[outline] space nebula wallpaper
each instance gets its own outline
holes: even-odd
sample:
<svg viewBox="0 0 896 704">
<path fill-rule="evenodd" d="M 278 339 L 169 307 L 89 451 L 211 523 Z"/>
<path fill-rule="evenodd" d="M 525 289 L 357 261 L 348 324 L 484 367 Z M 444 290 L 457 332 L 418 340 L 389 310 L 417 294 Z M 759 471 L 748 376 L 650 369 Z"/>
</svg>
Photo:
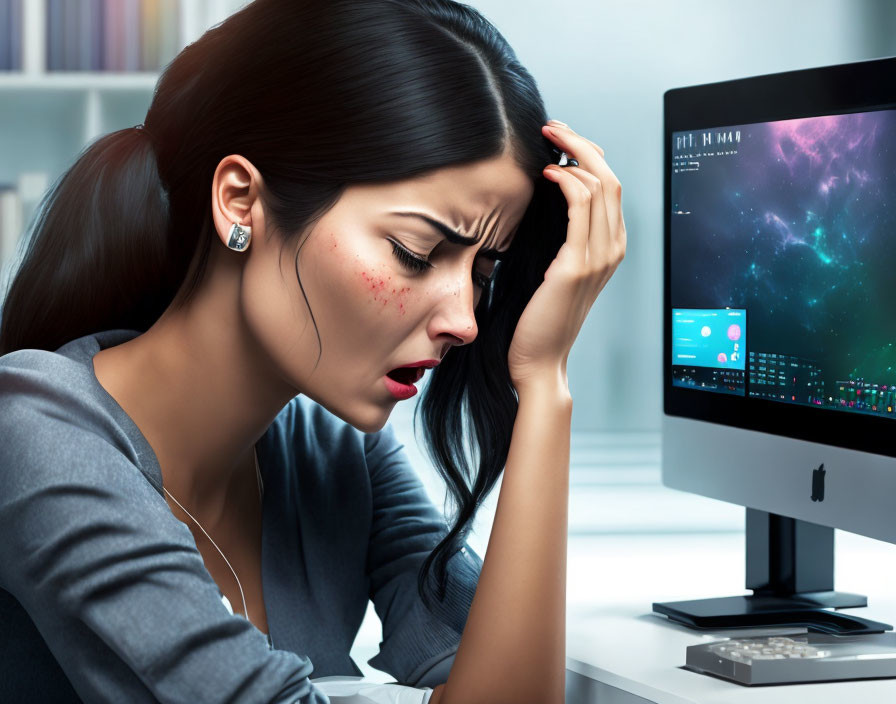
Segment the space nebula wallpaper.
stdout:
<svg viewBox="0 0 896 704">
<path fill-rule="evenodd" d="M 735 384 L 727 364 L 688 365 L 675 357 L 681 350 L 673 338 L 673 384 L 896 418 L 896 176 L 896 110 L 890 109 L 731 126 L 672 133 L 671 304 L 676 313 L 732 309 L 745 311 L 746 370 Z M 725 337 L 703 329 L 706 344 Z M 682 337 L 678 344 L 694 344 Z"/>
</svg>

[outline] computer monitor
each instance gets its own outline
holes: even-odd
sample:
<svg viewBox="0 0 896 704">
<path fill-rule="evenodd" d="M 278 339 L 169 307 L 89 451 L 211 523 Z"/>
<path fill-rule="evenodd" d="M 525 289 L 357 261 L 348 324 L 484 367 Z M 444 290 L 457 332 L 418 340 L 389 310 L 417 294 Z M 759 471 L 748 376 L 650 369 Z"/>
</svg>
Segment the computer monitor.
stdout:
<svg viewBox="0 0 896 704">
<path fill-rule="evenodd" d="M 697 628 L 793 623 L 831 632 L 875 632 L 892 627 L 828 610 L 867 605 L 864 596 L 833 591 L 834 527 L 896 543 L 896 57 L 671 89 L 664 94 L 664 409 L 662 433 L 663 481 L 666 486 L 746 506 L 747 587 L 754 595 L 654 605 L 654 610 Z"/>
</svg>

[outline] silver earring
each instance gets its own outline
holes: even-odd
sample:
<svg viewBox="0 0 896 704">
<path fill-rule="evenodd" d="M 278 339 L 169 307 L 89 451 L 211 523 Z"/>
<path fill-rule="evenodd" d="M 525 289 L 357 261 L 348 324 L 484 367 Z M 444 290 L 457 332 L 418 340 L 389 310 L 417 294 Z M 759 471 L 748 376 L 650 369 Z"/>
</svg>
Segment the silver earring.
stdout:
<svg viewBox="0 0 896 704">
<path fill-rule="evenodd" d="M 248 246 L 251 236 L 251 226 L 244 226 L 234 222 L 231 227 L 229 234 L 228 248 L 238 251 L 244 251 Z"/>
</svg>

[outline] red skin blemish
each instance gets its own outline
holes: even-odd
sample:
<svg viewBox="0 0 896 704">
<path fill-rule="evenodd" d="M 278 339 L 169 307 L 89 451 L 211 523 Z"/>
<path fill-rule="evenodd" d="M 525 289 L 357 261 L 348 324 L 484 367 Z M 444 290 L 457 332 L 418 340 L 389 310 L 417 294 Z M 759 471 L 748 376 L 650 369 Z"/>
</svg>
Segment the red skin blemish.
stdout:
<svg viewBox="0 0 896 704">
<path fill-rule="evenodd" d="M 372 276 L 367 274 L 367 272 L 361 272 L 362 277 L 364 278 L 368 285 L 370 290 L 374 293 L 373 300 L 380 301 L 379 294 L 384 292 L 387 285 L 385 280 L 381 278 L 377 279 Z M 388 303 L 388 299 L 383 298 L 383 303 L 384 305 Z"/>
<path fill-rule="evenodd" d="M 373 294 L 373 298 L 376 302 L 381 300 L 384 306 L 388 304 L 389 299 L 385 298 L 380 299 L 380 294 L 384 293 L 388 290 L 386 281 L 364 271 L 360 273 L 364 279 L 369 289 Z M 411 290 L 410 286 L 400 288 L 392 288 L 391 291 L 399 296 L 406 296 Z M 403 302 L 399 302 L 399 306 L 400 314 L 404 315 L 406 312 Z M 391 281 L 391 275 L 386 278 Z"/>
</svg>

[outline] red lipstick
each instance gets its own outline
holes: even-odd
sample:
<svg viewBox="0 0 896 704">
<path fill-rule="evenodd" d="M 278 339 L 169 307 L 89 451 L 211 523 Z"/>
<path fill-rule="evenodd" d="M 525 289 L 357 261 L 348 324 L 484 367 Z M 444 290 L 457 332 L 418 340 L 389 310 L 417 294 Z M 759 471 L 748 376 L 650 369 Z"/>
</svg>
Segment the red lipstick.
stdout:
<svg viewBox="0 0 896 704">
<path fill-rule="evenodd" d="M 414 396 L 418 390 L 414 385 L 423 375 L 426 369 L 436 367 L 440 360 L 430 359 L 414 363 L 402 365 L 393 369 L 384 376 L 384 383 L 392 395 L 399 400 L 405 400 Z"/>
<path fill-rule="evenodd" d="M 418 390 L 413 384 L 406 384 L 395 380 L 385 375 L 383 378 L 386 386 L 392 395 L 399 400 L 405 400 L 410 398 L 417 394 Z"/>
<path fill-rule="evenodd" d="M 419 367 L 432 368 L 436 366 L 440 363 L 440 360 L 434 359 L 430 359 L 408 364 L 402 365 L 395 368 Z"/>
</svg>

